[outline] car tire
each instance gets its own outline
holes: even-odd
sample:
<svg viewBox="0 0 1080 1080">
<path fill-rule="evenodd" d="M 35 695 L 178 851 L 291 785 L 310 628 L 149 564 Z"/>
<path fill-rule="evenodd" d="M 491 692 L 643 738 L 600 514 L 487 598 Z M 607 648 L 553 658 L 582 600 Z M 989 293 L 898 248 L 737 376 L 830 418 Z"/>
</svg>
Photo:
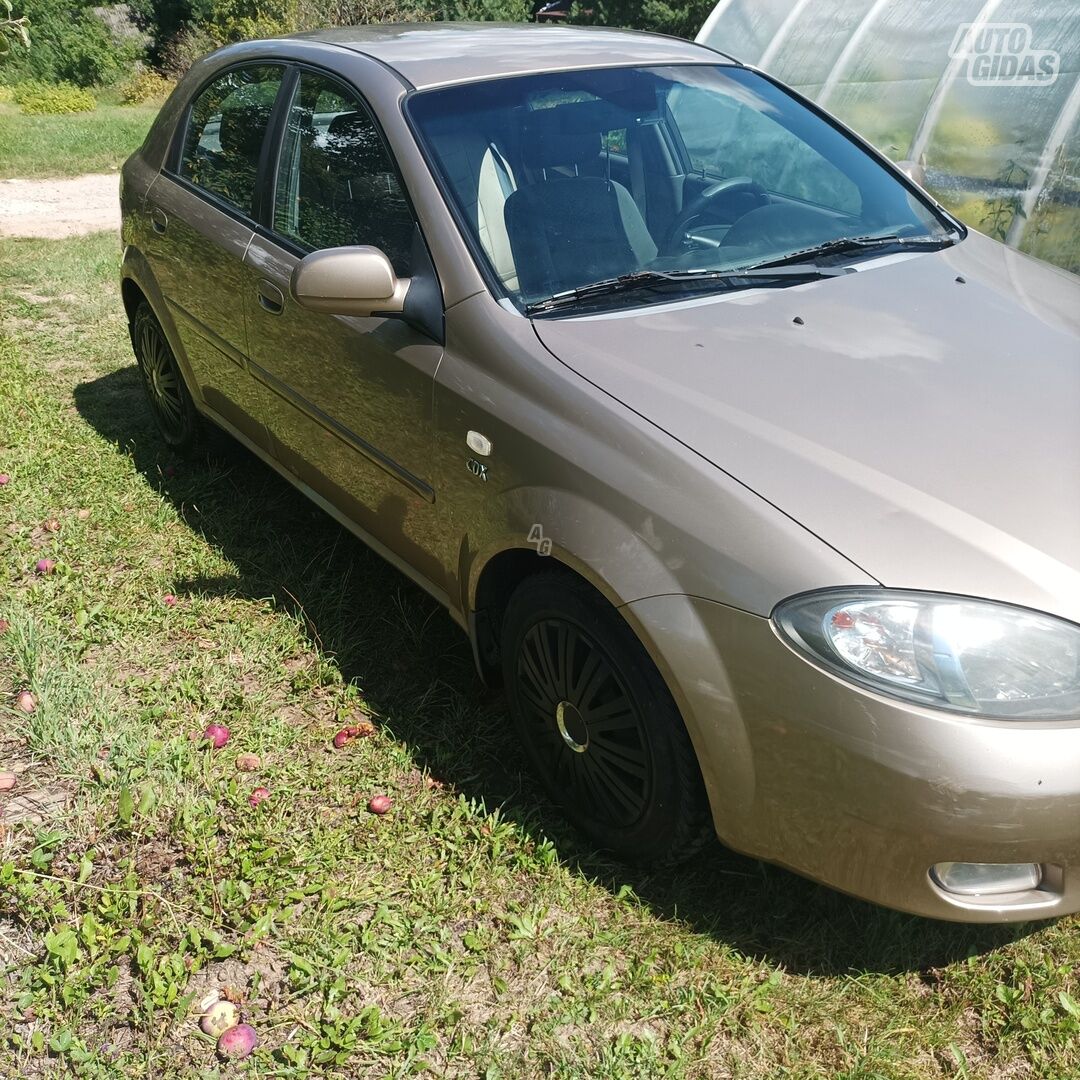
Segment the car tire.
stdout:
<svg viewBox="0 0 1080 1080">
<path fill-rule="evenodd" d="M 153 416 L 163 439 L 170 448 L 179 454 L 189 454 L 199 447 L 203 439 L 203 425 L 174 354 L 160 323 L 147 302 L 141 301 L 131 322 L 131 339 L 141 378 Z"/>
<path fill-rule="evenodd" d="M 596 844 L 628 862 L 657 866 L 679 862 L 695 851 L 713 834 L 707 801 L 695 752 L 673 699 L 644 647 L 618 612 L 585 582 L 569 574 L 547 572 L 527 578 L 512 594 L 501 624 L 501 655 L 511 717 L 530 763 L 548 793 L 570 820 Z"/>
</svg>

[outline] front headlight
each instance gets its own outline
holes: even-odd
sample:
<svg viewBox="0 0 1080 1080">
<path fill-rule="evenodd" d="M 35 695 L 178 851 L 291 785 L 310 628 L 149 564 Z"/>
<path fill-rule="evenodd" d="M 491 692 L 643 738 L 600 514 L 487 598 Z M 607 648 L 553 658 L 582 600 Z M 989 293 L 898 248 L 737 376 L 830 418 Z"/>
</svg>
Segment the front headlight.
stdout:
<svg viewBox="0 0 1080 1080">
<path fill-rule="evenodd" d="M 772 619 L 782 635 L 794 648 L 841 676 L 877 691 L 915 703 L 993 718 L 1016 719 L 1080 719 L 1080 626 L 1056 617 L 1000 603 L 940 595 L 898 591 L 853 589 L 804 595 L 779 604 Z"/>
</svg>

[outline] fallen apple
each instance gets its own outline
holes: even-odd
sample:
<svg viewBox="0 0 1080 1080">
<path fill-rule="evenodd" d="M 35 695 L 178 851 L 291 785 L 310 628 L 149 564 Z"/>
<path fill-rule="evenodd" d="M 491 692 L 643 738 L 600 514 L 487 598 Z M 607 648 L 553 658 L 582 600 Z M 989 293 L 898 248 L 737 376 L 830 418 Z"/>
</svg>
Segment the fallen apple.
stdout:
<svg viewBox="0 0 1080 1080">
<path fill-rule="evenodd" d="M 203 733 L 203 738 L 211 743 L 212 747 L 216 749 L 223 747 L 230 739 L 230 732 L 227 726 L 220 724 L 215 723 L 207 725 Z"/>
<path fill-rule="evenodd" d="M 36 700 L 33 694 L 28 690 L 24 689 L 17 694 L 15 703 L 17 709 L 25 713 L 33 713 L 36 708 Z"/>
<path fill-rule="evenodd" d="M 178 601 L 174 594 L 169 593 L 164 595 L 163 602 L 167 607 L 174 607 Z"/>
<path fill-rule="evenodd" d="M 236 766 L 239 771 L 253 772 L 258 770 L 261 765 L 261 761 L 258 755 L 251 753 L 241 753 L 236 760 Z"/>
<path fill-rule="evenodd" d="M 35 565 L 35 572 L 42 575 L 50 574 L 55 570 L 56 564 L 54 560 L 47 558 L 42 558 L 37 561 Z"/>
<path fill-rule="evenodd" d="M 368 806 L 368 810 L 372 813 L 379 816 L 385 815 L 391 808 L 392 804 L 390 798 L 385 795 L 376 795 L 370 799 Z"/>
<path fill-rule="evenodd" d="M 8 791 L 15 787 L 17 780 L 16 773 L 8 771 L 0 771 L 0 791 Z"/>
<path fill-rule="evenodd" d="M 0 487 L 6 486 L 10 481 L 10 477 L 8 474 L 0 473 Z"/>
<path fill-rule="evenodd" d="M 239 1013 L 235 1005 L 228 1001 L 219 999 L 211 1004 L 204 1012 L 200 1020 L 200 1027 L 205 1034 L 218 1038 L 225 1032 L 238 1024 L 240 1018 Z"/>
<path fill-rule="evenodd" d="M 249 1024 L 238 1024 L 222 1033 L 218 1041 L 218 1052 L 224 1057 L 231 1060 L 240 1060 L 249 1056 L 258 1044 L 258 1039 L 255 1031 Z"/>
<path fill-rule="evenodd" d="M 254 807 L 258 806 L 269 798 L 271 793 L 267 787 L 258 787 L 253 790 L 249 797 L 249 803 Z"/>
</svg>

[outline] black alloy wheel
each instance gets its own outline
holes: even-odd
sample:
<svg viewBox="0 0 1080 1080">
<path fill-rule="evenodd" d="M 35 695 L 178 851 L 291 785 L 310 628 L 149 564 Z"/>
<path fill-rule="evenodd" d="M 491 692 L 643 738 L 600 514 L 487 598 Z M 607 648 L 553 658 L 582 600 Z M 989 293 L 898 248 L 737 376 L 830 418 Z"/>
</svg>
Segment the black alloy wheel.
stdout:
<svg viewBox="0 0 1080 1080">
<path fill-rule="evenodd" d="M 177 452 L 186 453 L 195 447 L 200 437 L 200 420 L 171 347 L 160 324 L 149 305 L 144 301 L 138 307 L 131 325 L 131 338 L 144 388 L 155 420 L 165 442 Z"/>
<path fill-rule="evenodd" d="M 601 846 L 629 861 L 662 864 L 677 861 L 696 849 L 711 830 L 702 782 L 694 751 L 677 710 L 650 657 L 620 615 L 587 582 L 557 571 L 528 578 L 513 595 L 502 623 L 503 664 L 511 714 L 527 755 L 548 792 L 571 820 Z"/>
</svg>

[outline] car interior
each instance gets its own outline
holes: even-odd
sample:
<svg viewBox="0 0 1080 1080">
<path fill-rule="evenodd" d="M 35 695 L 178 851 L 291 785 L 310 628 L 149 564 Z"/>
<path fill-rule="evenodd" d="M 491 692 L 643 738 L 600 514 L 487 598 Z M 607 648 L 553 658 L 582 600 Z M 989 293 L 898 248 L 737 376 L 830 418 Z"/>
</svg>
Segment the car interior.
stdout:
<svg viewBox="0 0 1080 1080">
<path fill-rule="evenodd" d="M 505 287 L 529 297 L 549 296 L 585 283 L 646 269 L 677 270 L 712 264 L 720 248 L 732 263 L 760 248 L 763 240 L 776 247 L 798 247 L 835 233 L 847 215 L 772 192 L 749 176 L 724 177 L 691 168 L 670 116 L 639 114 L 612 103 L 579 95 L 580 100 L 486 114 L 483 121 L 434 134 L 442 164 L 491 266 Z"/>
</svg>

